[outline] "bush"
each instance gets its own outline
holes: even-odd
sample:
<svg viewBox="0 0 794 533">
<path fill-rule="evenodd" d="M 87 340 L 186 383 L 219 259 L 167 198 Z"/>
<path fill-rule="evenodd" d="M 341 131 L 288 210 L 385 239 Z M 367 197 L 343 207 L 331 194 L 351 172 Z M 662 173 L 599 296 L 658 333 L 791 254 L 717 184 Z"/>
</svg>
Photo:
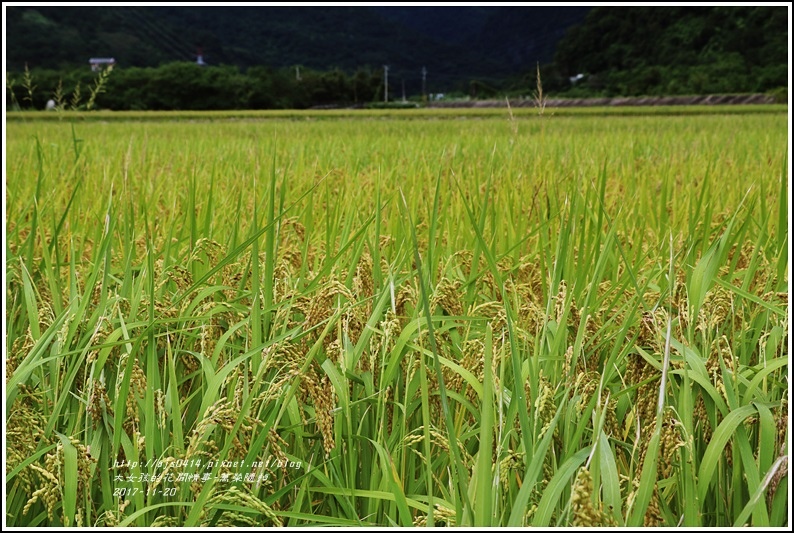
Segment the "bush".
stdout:
<svg viewBox="0 0 794 533">
<path fill-rule="evenodd" d="M 780 104 L 788 102 L 788 87 L 779 87 L 766 92 L 766 94 L 773 97 L 775 102 Z"/>
</svg>

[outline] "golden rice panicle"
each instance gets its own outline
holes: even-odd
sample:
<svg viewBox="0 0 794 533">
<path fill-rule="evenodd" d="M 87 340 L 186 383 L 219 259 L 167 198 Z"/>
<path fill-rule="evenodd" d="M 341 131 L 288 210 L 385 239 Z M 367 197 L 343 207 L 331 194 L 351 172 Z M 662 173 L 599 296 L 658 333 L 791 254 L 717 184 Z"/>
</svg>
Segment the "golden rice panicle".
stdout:
<svg viewBox="0 0 794 533">
<path fill-rule="evenodd" d="M 41 393 L 36 394 L 25 385 L 20 385 L 18 394 L 14 401 L 6 422 L 5 440 L 6 452 L 6 472 L 11 471 L 26 459 L 34 454 L 41 441 L 45 436 L 44 428 L 47 424 L 39 406 Z M 27 495 L 34 485 L 33 471 L 31 465 L 19 472 L 16 478 L 20 483 Z"/>
<path fill-rule="evenodd" d="M 391 385 L 388 385 L 383 393 L 383 400 L 385 408 L 385 416 L 382 422 L 382 426 L 389 430 L 392 428 L 394 417 L 395 402 L 394 401 L 393 389 Z"/>
<path fill-rule="evenodd" d="M 644 428 L 654 419 L 657 407 L 658 394 L 657 385 L 654 379 L 638 387 L 636 397 L 635 408 L 635 416 L 639 418 L 640 425 Z M 633 385 L 639 384 L 649 380 L 657 374 L 656 369 L 651 365 L 638 353 L 634 353 L 629 356 L 626 375 L 627 382 Z"/>
<path fill-rule="evenodd" d="M 344 354 L 341 340 L 337 338 L 324 345 L 326 357 L 337 365 L 341 366 L 343 362 L 343 358 Z"/>
<path fill-rule="evenodd" d="M 728 323 L 735 329 L 740 327 L 741 323 L 741 318 L 736 312 L 734 305 L 733 291 L 718 286 L 711 290 L 707 293 L 698 316 L 696 329 L 703 332 L 716 331 L 722 331 L 726 328 L 725 324 Z"/>
<path fill-rule="evenodd" d="M 225 522 L 226 526 L 236 525 L 241 523 L 244 525 L 271 525 L 279 527 L 284 526 L 281 518 L 274 512 L 273 508 L 262 501 L 256 496 L 247 490 L 242 490 L 235 485 L 231 485 L 228 489 L 216 492 L 210 499 L 207 504 L 208 509 L 220 504 L 236 506 L 258 511 L 261 516 L 264 517 L 264 521 L 260 519 L 252 523 L 247 519 L 246 514 L 233 514 L 226 517 Z M 209 522 L 201 525 L 210 526 Z M 229 514 L 224 511 L 224 515 Z"/>
<path fill-rule="evenodd" d="M 527 256 L 525 256 L 520 259 L 515 275 L 516 279 L 520 285 L 526 285 L 529 290 L 528 295 L 535 301 L 540 301 L 542 294 L 542 275 L 538 265 L 537 259 Z"/>
<path fill-rule="evenodd" d="M 565 305 L 568 291 L 567 284 L 565 280 L 560 280 L 557 294 L 553 297 L 554 303 L 554 313 L 555 319 L 559 325 L 565 312 Z"/>
<path fill-rule="evenodd" d="M 220 320 L 219 313 L 213 314 L 208 323 L 202 323 L 199 327 L 199 335 L 194 345 L 194 350 L 208 358 L 212 358 L 217 342 L 221 337 L 224 331 L 220 326 Z M 209 313 L 215 306 L 215 302 L 207 302 L 200 307 L 197 314 L 201 316 Z"/>
<path fill-rule="evenodd" d="M 300 271 L 303 261 L 301 252 L 294 244 L 289 244 L 279 249 L 279 255 L 280 257 L 275 266 L 273 274 L 273 298 L 275 302 L 281 302 L 287 300 L 296 295 L 294 287 L 295 281 L 300 276 Z"/>
<path fill-rule="evenodd" d="M 277 271 L 284 275 L 297 275 L 304 263 L 301 251 L 296 245 L 289 245 L 280 248 L 279 252 L 281 256 L 281 259 L 278 264 Z"/>
<path fill-rule="evenodd" d="M 674 465 L 679 462 L 676 451 L 685 445 L 680 429 L 680 423 L 673 416 L 673 410 L 667 409 L 663 419 L 660 443 L 657 478 L 661 480 L 666 479 L 672 476 Z"/>
<path fill-rule="evenodd" d="M 573 398 L 578 391 L 580 397 L 575 407 L 577 414 L 582 415 L 592 399 L 594 395 L 598 393 L 602 377 L 597 371 L 580 371 L 577 375 L 576 379 L 568 388 L 568 394 L 569 398 Z M 616 413 L 617 405 L 617 400 L 611 397 L 609 390 L 601 390 L 598 404 L 604 413 L 605 418 L 604 427 L 608 434 L 618 434 L 619 430 L 619 426 Z"/>
<path fill-rule="evenodd" d="M 779 407 L 776 410 L 775 421 L 777 429 L 776 450 L 781 454 L 786 442 L 788 426 L 788 398 L 783 398 L 780 403 Z"/>
<path fill-rule="evenodd" d="M 512 274 L 514 267 L 514 260 L 511 256 L 506 256 L 499 260 L 496 264 L 497 270 L 501 273 L 504 278 L 508 278 L 512 276 Z"/>
<path fill-rule="evenodd" d="M 700 427 L 702 434 L 703 440 L 707 442 L 710 441 L 712 434 L 712 427 L 707 412 L 704 397 L 705 392 L 698 387 L 699 391 L 693 415 L 693 419 L 696 428 Z"/>
<path fill-rule="evenodd" d="M 430 428 L 431 442 L 447 453 L 451 453 L 451 449 L 449 440 L 445 431 L 442 431 L 435 427 L 431 426 Z M 458 441 L 458 448 L 463 460 L 464 465 L 471 466 L 473 463 L 473 457 L 469 454 L 462 441 Z"/>
<path fill-rule="evenodd" d="M 226 253 L 226 248 L 223 244 L 205 237 L 203 237 L 196 240 L 190 260 L 197 260 L 201 261 L 200 254 L 203 253 L 207 256 L 208 262 L 207 267 L 215 267 L 219 261 Z"/>
<path fill-rule="evenodd" d="M 575 375 L 570 375 L 574 352 L 574 346 L 570 345 L 566 350 L 563 358 L 562 377 L 565 379 L 569 386 L 575 382 Z M 578 374 L 585 370 L 580 357 L 577 363 L 576 374 Z M 570 388 L 570 392 L 572 392 L 573 388 Z"/>
<path fill-rule="evenodd" d="M 483 318 L 487 319 L 490 323 L 495 337 L 502 335 L 503 330 L 507 330 L 507 316 L 504 304 L 496 301 L 488 301 L 478 305 L 473 304 L 467 312 L 468 316 Z"/>
<path fill-rule="evenodd" d="M 293 379 L 301 375 L 301 371 L 304 361 L 304 352 L 299 346 L 286 342 L 267 345 L 262 351 L 262 359 L 265 372 L 275 371 L 271 376 L 268 386 L 264 388 L 254 401 L 255 406 L 266 404 L 282 396 L 284 385 L 288 383 Z M 301 390 L 304 396 L 306 395 L 305 384 L 301 381 Z M 304 413 L 302 408 L 299 412 L 303 419 Z"/>
<path fill-rule="evenodd" d="M 455 527 L 456 521 L 456 514 L 454 510 L 440 505 L 441 504 L 436 503 L 433 512 L 433 518 L 436 526 L 441 525 L 448 527 Z M 413 519 L 413 527 L 427 527 L 427 514 L 422 514 Z"/>
<path fill-rule="evenodd" d="M 548 430 L 550 426 L 556 410 L 554 399 L 555 392 L 548 378 L 546 378 L 541 370 L 539 378 L 539 390 L 534 403 L 534 415 L 541 427 L 541 429 L 538 435 L 538 439 L 542 438 Z M 556 436 L 559 432 L 559 428 L 555 426 L 554 435 Z"/>
<path fill-rule="evenodd" d="M 193 283 L 193 278 L 191 273 L 184 267 L 177 265 L 172 265 L 166 271 L 167 279 L 174 282 L 179 292 L 182 292 L 189 288 Z"/>
<path fill-rule="evenodd" d="M 364 251 L 361 256 L 357 265 L 355 275 L 353 279 L 353 293 L 359 301 L 371 298 L 375 293 L 374 289 L 373 266 L 373 261 L 369 251 Z M 367 313 L 371 310 L 371 305 Z"/>
<path fill-rule="evenodd" d="M 458 272 L 464 278 L 469 278 L 471 274 L 471 266 L 473 258 L 473 255 L 471 251 L 466 249 L 462 249 L 451 254 L 448 259 L 445 267 L 439 266 L 437 278 L 440 279 L 445 276 L 445 272 Z"/>
<path fill-rule="evenodd" d="M 603 503 L 597 509 L 593 502 L 593 491 L 592 477 L 587 467 L 581 467 L 578 472 L 572 488 L 571 503 L 571 510 L 573 515 L 572 524 L 575 527 L 592 527 L 615 526 L 614 518 L 603 511 Z"/>
<path fill-rule="evenodd" d="M 112 331 L 112 326 L 107 316 L 102 315 L 99 319 L 90 340 L 90 344 L 96 347 L 88 352 L 86 360 L 89 365 L 98 359 L 99 351 L 99 346 L 103 344 Z M 120 352 L 120 347 L 114 347 L 111 352 L 116 357 Z"/>
<path fill-rule="evenodd" d="M 478 339 L 470 339 L 465 341 L 462 350 L 463 356 L 459 364 L 474 375 L 479 377 L 483 372 L 484 350 L 484 343 Z M 461 374 L 445 367 L 442 370 L 445 381 L 445 385 L 447 389 L 455 392 L 461 393 L 466 383 Z"/>
<path fill-rule="evenodd" d="M 11 348 L 6 355 L 6 384 L 10 381 L 13 375 L 14 371 L 22 360 L 23 361 L 35 344 L 32 338 L 30 327 L 28 327 L 24 335 L 17 337 L 12 344 Z"/>
<path fill-rule="evenodd" d="M 509 490 L 511 479 L 511 475 L 513 476 L 520 475 L 524 466 L 524 452 L 516 452 L 512 450 L 508 450 L 504 458 L 499 463 L 499 477 L 505 492 Z"/>
<path fill-rule="evenodd" d="M 39 478 L 42 484 L 40 488 L 34 492 L 23 508 L 23 516 L 28 513 L 33 504 L 40 500 L 45 504 L 50 521 L 54 520 L 54 512 L 57 505 L 63 501 L 64 479 L 63 465 L 65 460 L 63 442 L 59 441 L 55 450 L 47 454 L 44 459 L 44 469 L 35 463 L 30 466 L 39 474 Z M 77 438 L 69 437 L 70 444 L 77 450 L 77 474 L 78 478 L 77 491 L 77 502 L 81 502 L 86 497 L 90 502 L 91 498 L 92 465 L 98 461 L 91 455 L 89 447 L 84 445 Z M 63 515 L 61 519 L 65 525 L 69 526 L 69 517 Z"/>
<path fill-rule="evenodd" d="M 598 390 L 601 377 L 599 373 L 595 371 L 578 373 L 575 381 L 573 385 L 569 390 L 569 397 L 573 398 L 577 391 L 580 393 L 580 399 L 576 406 L 577 413 L 581 415 L 587 406 L 593 396 Z"/>
<path fill-rule="evenodd" d="M 323 448 L 327 458 L 335 447 L 335 436 L 334 427 L 335 421 L 333 412 L 335 407 L 334 393 L 332 385 L 328 377 L 324 372 L 322 378 L 319 378 L 313 367 L 303 376 L 302 383 L 312 401 L 315 413 L 315 418 L 317 426 L 323 438 Z"/>
<path fill-rule="evenodd" d="M 264 347 L 262 351 L 262 359 L 265 366 L 265 370 L 274 369 L 280 370 L 284 367 L 290 370 L 299 369 L 303 363 L 302 359 L 304 354 L 300 347 L 288 342 L 279 342 Z"/>
<path fill-rule="evenodd" d="M 108 510 L 98 518 L 98 522 L 103 524 L 107 527 L 113 527 L 117 526 L 121 520 L 127 507 L 132 503 L 132 499 L 125 499 L 119 503 L 117 511 Z M 166 525 L 178 525 L 178 517 L 170 517 L 162 516 L 154 521 L 158 524 L 153 523 L 151 527 L 162 527 Z"/>
<path fill-rule="evenodd" d="M 781 454 L 778 458 L 780 461 L 779 466 L 772 476 L 769 483 L 766 497 L 767 501 L 767 506 L 771 507 L 779 486 L 782 479 L 788 476 L 788 456 L 781 449 Z"/>
<path fill-rule="evenodd" d="M 232 300 L 236 297 L 240 290 L 240 284 L 243 278 L 242 266 L 238 263 L 231 263 L 224 266 L 221 271 L 222 277 L 221 284 L 229 288 L 222 290 L 226 300 Z"/>
<path fill-rule="evenodd" d="M 662 423 L 657 460 L 657 479 L 662 480 L 669 478 L 673 475 L 674 466 L 679 463 L 678 459 L 677 450 L 685 445 L 681 432 L 681 423 L 674 418 L 672 409 L 666 409 L 662 419 Z M 638 453 L 638 462 L 635 481 L 639 482 L 646 457 L 646 453 L 652 437 L 653 432 L 649 430 L 644 434 Z M 656 424 L 656 417 L 647 425 L 647 429 L 654 428 Z"/>
<path fill-rule="evenodd" d="M 656 527 L 664 525 L 662 512 L 661 510 L 660 497 L 658 487 L 658 483 L 654 487 L 653 495 L 644 515 L 644 527 Z"/>
<path fill-rule="evenodd" d="M 299 301 L 297 305 L 305 316 L 304 325 L 305 329 L 310 329 L 321 324 L 326 320 L 332 317 L 337 308 L 337 296 L 343 297 L 349 302 L 355 300 L 350 290 L 337 280 L 332 279 L 323 286 L 313 297 Z M 318 336 L 319 332 L 314 334 Z"/>
<path fill-rule="evenodd" d="M 113 417 L 113 411 L 111 402 L 108 396 L 104 383 L 98 380 L 92 380 L 91 392 L 88 399 L 86 410 L 87 414 L 91 417 L 94 427 L 96 427 L 102 417 L 103 412 L 107 412 L 108 416 Z"/>
<path fill-rule="evenodd" d="M 522 298 L 518 313 L 518 324 L 531 335 L 536 335 L 544 326 L 546 320 L 545 311 L 537 302 L 540 301 L 527 298 Z"/>
<path fill-rule="evenodd" d="M 640 329 L 639 336 L 637 341 L 640 345 L 650 349 L 657 353 L 663 353 L 664 349 L 667 323 L 669 314 L 666 309 L 662 307 L 658 307 L 654 312 L 649 311 L 643 312 L 640 322 Z"/>
<path fill-rule="evenodd" d="M 377 372 L 379 366 L 378 361 L 381 356 L 390 352 L 393 348 L 396 340 L 400 333 L 400 323 L 395 312 L 389 307 L 379 325 L 379 334 L 373 334 L 370 339 L 370 368 L 372 371 L 376 386 L 381 372 Z"/>
<path fill-rule="evenodd" d="M 192 458 L 204 457 L 206 461 L 214 461 L 218 456 L 219 449 L 215 440 L 210 440 L 202 441 L 197 433 L 191 433 L 188 446 L 183 457 L 188 460 Z M 204 484 L 200 481 L 193 481 L 190 486 L 191 493 L 197 496 L 203 490 Z M 173 465 L 176 464 L 171 457 L 171 462 L 166 467 L 164 472 L 174 469 Z M 161 478 L 158 478 L 157 484 L 159 485 Z"/>
<path fill-rule="evenodd" d="M 417 298 L 417 291 L 411 284 L 405 283 L 396 291 L 395 298 L 395 309 L 397 316 L 404 320 L 408 313 L 407 309 L 409 305 L 414 308 L 416 307 L 418 299 Z"/>
<path fill-rule="evenodd" d="M 126 414 L 123 427 L 128 434 L 134 433 L 140 424 L 140 420 L 138 410 L 138 400 L 142 400 L 145 396 L 145 392 L 147 388 L 147 382 L 145 373 L 138 363 L 136 358 L 133 363 L 125 409 Z M 121 357 L 118 364 L 119 371 L 117 376 L 116 385 L 117 392 L 123 383 L 127 365 L 127 359 L 130 355 L 125 352 Z"/>
<path fill-rule="evenodd" d="M 722 336 L 712 341 L 708 359 L 706 362 L 706 369 L 717 391 L 718 391 L 727 402 L 728 398 L 726 387 L 726 380 L 731 376 L 736 380 L 736 361 L 729 343 L 726 337 Z M 729 374 L 723 375 L 722 366 L 724 366 Z M 717 418 L 721 418 L 720 414 Z M 726 457 L 731 457 L 727 454 Z M 734 386 L 729 384 L 728 386 Z"/>
<path fill-rule="evenodd" d="M 154 528 L 156 527 L 161 528 L 170 527 L 179 527 L 182 521 L 181 517 L 162 515 L 158 515 L 151 524 L 150 527 Z M 112 512 L 107 513 L 115 517 L 113 523 L 108 519 L 105 520 L 105 526 L 112 527 L 118 524 L 118 520 Z M 125 504 L 130 502 L 133 500 L 125 500 Z"/>
<path fill-rule="evenodd" d="M 348 302 L 345 306 L 345 311 L 341 318 L 342 331 L 347 337 L 353 345 L 357 344 L 363 331 L 367 321 L 366 308 L 371 306 L 371 301 L 368 301 L 366 307 L 364 305 L 354 305 L 353 302 Z M 362 362 L 366 365 L 366 359 Z M 335 339 L 338 341 L 341 339 Z"/>
<path fill-rule="evenodd" d="M 592 501 L 593 490 L 591 474 L 587 468 L 581 467 L 577 475 L 572 489 L 571 504 L 571 508 L 573 515 L 572 525 L 575 527 L 592 527 L 600 525 L 600 514 L 595 508 Z"/>
<path fill-rule="evenodd" d="M 38 307 L 38 316 L 39 328 L 41 332 L 45 332 L 54 321 L 55 317 L 54 311 L 52 307 L 52 299 L 48 292 L 43 292 L 42 299 L 37 303 Z"/>
<path fill-rule="evenodd" d="M 155 412 L 157 419 L 157 425 L 159 429 L 163 429 L 166 427 L 167 413 L 165 406 L 165 392 L 159 388 L 154 390 L 154 398 Z"/>
<path fill-rule="evenodd" d="M 442 277 L 438 284 L 431 300 L 431 310 L 438 307 L 442 308 L 448 315 L 455 316 L 461 316 L 463 313 L 462 297 L 460 290 L 462 283 L 458 280 L 453 281 L 448 278 Z"/>
<path fill-rule="evenodd" d="M 240 366 L 238 366 L 233 373 L 229 374 L 224 382 L 224 387 L 232 383 L 235 383 L 232 405 L 236 410 L 241 411 L 246 391 L 246 380 L 245 380 Z"/>
<path fill-rule="evenodd" d="M 289 461 L 284 451 L 284 448 L 289 448 L 288 444 L 278 433 L 275 428 L 271 427 L 268 433 L 267 439 L 273 454 L 282 466 L 283 473 L 286 475 L 287 471 L 287 465 Z"/>
<path fill-rule="evenodd" d="M 208 407 L 202 419 L 199 420 L 191 435 L 188 447 L 185 454 L 188 459 L 195 455 L 207 455 L 200 451 L 200 447 L 205 444 L 204 440 L 212 431 L 221 431 L 229 435 L 240 418 L 240 409 L 235 404 L 235 398 L 221 398 L 212 405 Z M 246 454 L 255 425 L 261 425 L 260 421 L 246 414 L 232 441 L 232 446 L 229 457 L 244 458 Z M 238 380 L 237 385 L 243 380 Z"/>
</svg>

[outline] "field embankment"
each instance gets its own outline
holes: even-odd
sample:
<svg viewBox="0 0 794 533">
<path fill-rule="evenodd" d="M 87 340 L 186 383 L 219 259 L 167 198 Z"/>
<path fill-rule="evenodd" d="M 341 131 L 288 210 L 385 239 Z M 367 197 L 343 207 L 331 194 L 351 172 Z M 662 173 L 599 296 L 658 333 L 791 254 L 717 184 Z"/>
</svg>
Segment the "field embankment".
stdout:
<svg viewBox="0 0 794 533">
<path fill-rule="evenodd" d="M 721 95 L 620 97 L 586 98 L 549 98 L 546 102 L 546 108 L 591 107 L 640 106 L 693 106 L 716 105 L 747 105 L 770 104 L 778 103 L 774 96 L 763 94 L 747 94 L 743 95 Z M 506 107 L 506 100 L 473 100 L 469 101 L 431 102 L 427 107 L 438 108 L 472 107 L 477 108 Z M 537 107 L 537 102 L 532 99 L 515 99 L 510 101 L 510 106 L 515 108 L 530 107 Z"/>
<path fill-rule="evenodd" d="M 62 123 L 81 122 L 176 122 L 288 120 L 306 121 L 369 120 L 390 121 L 464 119 L 536 119 L 539 113 L 533 102 L 526 100 L 512 102 L 509 113 L 504 100 L 484 102 L 480 107 L 461 102 L 463 106 L 429 107 L 394 109 L 331 108 L 299 110 L 276 110 L 172 111 L 109 111 L 105 110 L 86 112 L 62 111 L 25 111 L 7 112 L 6 122 L 58 122 Z M 717 105 L 710 104 L 653 106 L 601 105 L 574 107 L 555 107 L 549 102 L 543 112 L 547 117 L 564 118 L 610 117 L 736 115 L 785 114 L 789 108 L 784 104 L 757 105 L 753 104 Z"/>
</svg>

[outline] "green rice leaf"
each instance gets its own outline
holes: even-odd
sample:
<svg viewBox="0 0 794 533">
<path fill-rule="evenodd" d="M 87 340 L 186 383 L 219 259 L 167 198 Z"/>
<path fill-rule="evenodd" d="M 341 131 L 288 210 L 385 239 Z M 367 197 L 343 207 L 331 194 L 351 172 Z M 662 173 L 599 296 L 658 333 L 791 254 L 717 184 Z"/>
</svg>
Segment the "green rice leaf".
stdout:
<svg viewBox="0 0 794 533">
<path fill-rule="evenodd" d="M 728 441 L 734 434 L 738 426 L 742 423 L 750 416 L 754 415 L 757 411 L 753 405 L 745 405 L 729 413 L 723 420 L 716 429 L 703 455 L 698 472 L 698 497 L 701 502 L 705 501 L 716 467 L 723 455 L 723 451 Z"/>
</svg>

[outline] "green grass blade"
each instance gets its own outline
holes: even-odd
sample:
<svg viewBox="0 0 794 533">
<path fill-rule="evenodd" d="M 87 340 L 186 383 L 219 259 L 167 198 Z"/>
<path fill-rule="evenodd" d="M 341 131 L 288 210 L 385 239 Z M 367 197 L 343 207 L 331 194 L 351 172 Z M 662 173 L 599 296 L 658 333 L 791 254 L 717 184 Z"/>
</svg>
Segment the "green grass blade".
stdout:
<svg viewBox="0 0 794 533">
<path fill-rule="evenodd" d="M 458 443 L 457 433 L 448 400 L 436 344 L 434 328 L 432 322 L 428 296 L 429 290 L 426 285 L 422 272 L 422 263 L 419 253 L 415 229 L 404 195 L 402 205 L 404 214 L 408 220 L 413 243 L 414 259 L 416 264 L 420 287 L 420 295 L 428 329 L 428 339 L 433 353 L 441 400 L 449 443 Z M 454 462 L 454 472 L 457 478 L 455 484 L 459 499 L 456 507 L 457 523 L 461 523 L 464 510 L 468 520 L 472 519 L 471 513 L 473 512 L 467 494 L 467 489 L 469 482 L 469 477 L 463 466 L 458 448 L 454 444 L 450 446 Z"/>
<path fill-rule="evenodd" d="M 590 454 L 591 450 L 589 447 L 578 451 L 562 464 L 548 484 L 535 512 L 532 527 L 550 527 L 552 516 L 558 503 L 563 491 L 568 485 L 578 469 L 585 461 Z"/>
<path fill-rule="evenodd" d="M 63 476 L 64 483 L 63 488 L 63 503 L 65 524 L 64 525 L 68 527 L 74 523 L 77 505 L 78 483 L 78 473 L 77 450 L 66 435 L 56 432 L 63 446 L 64 461 L 63 466 L 64 469 Z"/>
<path fill-rule="evenodd" d="M 718 463 L 722 457 L 723 450 L 728 441 L 734 435 L 736 428 L 750 416 L 754 415 L 757 411 L 753 405 L 745 405 L 729 413 L 719 425 L 716 429 L 703 455 L 698 472 L 698 496 L 701 502 L 705 501 L 715 471 Z"/>
<path fill-rule="evenodd" d="M 483 387 L 480 416 L 480 446 L 476 468 L 472 476 L 472 480 L 476 477 L 476 492 L 477 496 L 473 503 L 474 507 L 474 527 L 489 527 L 493 525 L 493 499 L 494 491 L 498 490 L 498 485 L 494 485 L 492 450 L 495 419 L 494 407 L 494 391 L 492 369 L 492 329 L 490 323 L 486 328 L 483 368 L 484 372 Z"/>
<path fill-rule="evenodd" d="M 520 490 L 515 498 L 508 522 L 508 527 L 523 527 L 526 514 L 526 508 L 532 491 L 543 468 L 544 461 L 547 454 L 556 427 L 563 411 L 562 403 L 558 408 L 556 413 L 543 437 L 535 448 L 533 457 L 527 464 L 527 469 Z"/>
</svg>

